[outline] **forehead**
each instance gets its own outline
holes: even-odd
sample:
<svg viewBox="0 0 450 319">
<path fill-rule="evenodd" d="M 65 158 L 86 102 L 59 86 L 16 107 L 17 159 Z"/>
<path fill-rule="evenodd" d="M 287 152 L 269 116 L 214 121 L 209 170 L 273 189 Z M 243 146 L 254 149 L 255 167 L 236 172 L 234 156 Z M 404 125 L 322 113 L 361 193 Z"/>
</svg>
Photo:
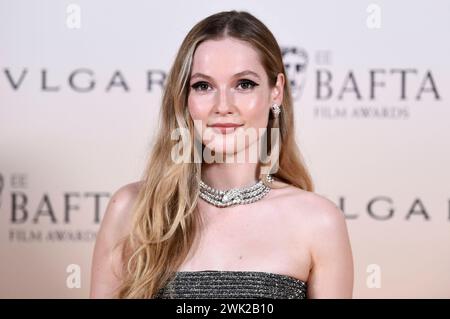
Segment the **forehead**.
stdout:
<svg viewBox="0 0 450 319">
<path fill-rule="evenodd" d="M 210 75 L 215 78 L 228 77 L 247 69 L 251 70 L 257 73 L 262 77 L 264 76 L 264 69 L 262 65 L 257 51 L 247 42 L 232 38 L 226 38 L 219 40 L 207 40 L 199 45 L 194 53 L 192 69 L 192 73 L 199 72 Z"/>
</svg>

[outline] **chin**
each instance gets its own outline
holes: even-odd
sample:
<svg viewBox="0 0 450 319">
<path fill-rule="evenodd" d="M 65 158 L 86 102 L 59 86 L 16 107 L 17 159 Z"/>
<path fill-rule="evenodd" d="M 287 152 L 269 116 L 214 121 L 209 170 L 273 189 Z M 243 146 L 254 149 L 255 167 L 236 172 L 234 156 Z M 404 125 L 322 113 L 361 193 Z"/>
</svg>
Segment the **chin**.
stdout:
<svg viewBox="0 0 450 319">
<path fill-rule="evenodd" d="M 249 152 L 247 145 L 243 145 L 240 147 L 236 148 L 236 144 L 233 142 L 224 144 L 220 143 L 210 143 L 206 147 L 203 155 L 205 160 L 206 161 L 205 157 L 212 156 L 207 162 L 210 163 L 216 163 L 225 162 L 225 157 L 234 156 L 234 159 L 232 159 L 231 163 L 243 163 L 247 161 L 243 155 Z M 257 153 L 252 158 L 258 158 Z"/>
</svg>

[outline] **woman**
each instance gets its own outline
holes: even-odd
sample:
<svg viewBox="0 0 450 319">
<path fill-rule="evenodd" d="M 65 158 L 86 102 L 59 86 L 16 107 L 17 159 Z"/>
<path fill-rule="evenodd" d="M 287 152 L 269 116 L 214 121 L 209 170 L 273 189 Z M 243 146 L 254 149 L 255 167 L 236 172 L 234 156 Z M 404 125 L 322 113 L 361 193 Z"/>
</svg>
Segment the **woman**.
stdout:
<svg viewBox="0 0 450 319">
<path fill-rule="evenodd" d="M 196 24 L 183 41 L 169 74 L 162 102 L 160 128 L 142 180 L 122 187 L 114 193 L 107 207 L 98 235 L 93 255 L 91 297 L 148 298 L 258 298 L 352 298 L 353 276 L 352 255 L 344 215 L 333 202 L 313 192 L 313 185 L 295 141 L 293 104 L 280 49 L 273 35 L 262 22 L 247 12 L 228 11 L 212 15 Z M 256 161 L 249 158 L 256 145 L 259 156 Z M 251 130 L 258 134 L 246 134 Z"/>
</svg>

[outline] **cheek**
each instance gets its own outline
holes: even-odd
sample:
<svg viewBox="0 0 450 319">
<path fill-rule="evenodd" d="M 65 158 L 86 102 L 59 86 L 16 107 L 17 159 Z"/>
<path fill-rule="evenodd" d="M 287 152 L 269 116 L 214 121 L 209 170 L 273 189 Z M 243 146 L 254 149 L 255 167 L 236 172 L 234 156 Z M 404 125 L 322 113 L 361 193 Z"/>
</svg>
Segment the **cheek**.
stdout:
<svg viewBox="0 0 450 319">
<path fill-rule="evenodd" d="M 241 112 L 243 117 L 247 123 L 246 127 L 254 127 L 263 128 L 267 126 L 268 120 L 268 103 L 266 98 L 262 96 L 252 96 L 254 97 L 249 97 L 244 101 L 240 101 L 241 105 L 245 105 L 246 106 L 241 108 L 242 112 Z"/>
<path fill-rule="evenodd" d="M 205 105 L 205 102 L 200 99 L 190 96 L 188 98 L 188 110 L 191 117 L 194 122 L 194 126 L 198 134 L 202 135 L 203 137 L 203 132 L 205 131 L 207 122 L 208 122 L 208 118 L 209 114 L 207 105 Z"/>
<path fill-rule="evenodd" d="M 189 113 L 194 120 L 199 118 L 199 117 L 201 114 L 201 110 L 200 105 L 196 104 L 194 100 L 193 102 L 191 98 L 189 98 L 188 101 L 188 107 Z"/>
<path fill-rule="evenodd" d="M 199 119 L 203 119 L 207 117 L 207 112 L 205 112 L 206 108 L 205 105 L 196 99 L 191 97 L 188 97 L 188 109 L 191 116 L 193 120 Z"/>
</svg>

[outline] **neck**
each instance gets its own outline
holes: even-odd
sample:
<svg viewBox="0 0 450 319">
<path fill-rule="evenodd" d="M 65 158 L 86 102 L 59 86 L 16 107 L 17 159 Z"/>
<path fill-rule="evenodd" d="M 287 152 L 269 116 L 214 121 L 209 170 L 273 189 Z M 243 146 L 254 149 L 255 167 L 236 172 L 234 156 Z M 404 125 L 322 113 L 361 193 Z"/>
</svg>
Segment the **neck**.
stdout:
<svg viewBox="0 0 450 319">
<path fill-rule="evenodd" d="M 239 188 L 251 186 L 259 181 L 259 163 L 210 163 L 212 164 L 203 163 L 202 166 L 201 177 L 203 182 L 216 189 L 223 190 L 234 188 Z"/>
</svg>

